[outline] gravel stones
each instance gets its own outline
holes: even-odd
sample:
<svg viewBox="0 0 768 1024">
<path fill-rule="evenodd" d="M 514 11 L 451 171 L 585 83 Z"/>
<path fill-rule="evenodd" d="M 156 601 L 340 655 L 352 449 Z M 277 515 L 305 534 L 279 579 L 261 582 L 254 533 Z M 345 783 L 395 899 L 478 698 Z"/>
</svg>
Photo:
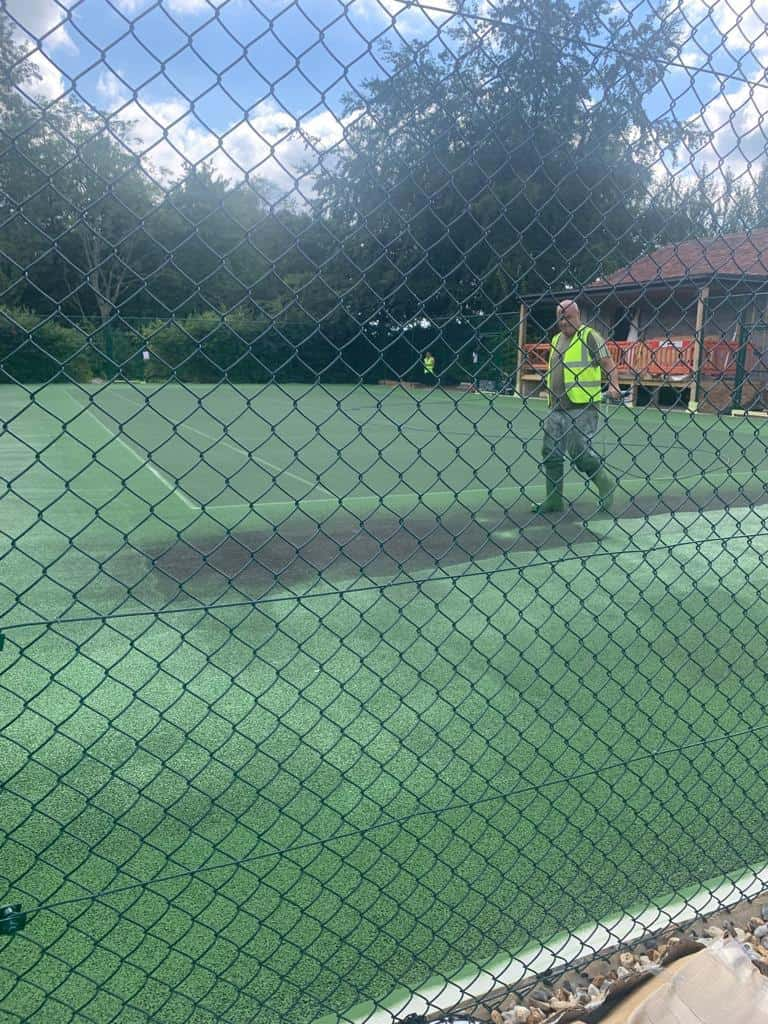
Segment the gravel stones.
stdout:
<svg viewBox="0 0 768 1024">
<path fill-rule="evenodd" d="M 660 973 L 666 965 L 720 940 L 739 943 L 749 955 L 756 969 L 768 977 L 768 903 L 763 903 L 757 916 L 758 899 L 714 914 L 706 920 L 678 929 L 667 928 L 664 932 L 648 937 L 631 948 L 618 950 L 610 956 L 598 955 L 593 961 L 563 972 L 549 988 L 539 983 L 527 992 L 510 993 L 483 1014 L 472 1011 L 480 1023 L 490 1017 L 492 1024 L 595 1024 L 604 1017 L 608 1007 L 618 1006 L 626 996 L 649 977 Z"/>
</svg>

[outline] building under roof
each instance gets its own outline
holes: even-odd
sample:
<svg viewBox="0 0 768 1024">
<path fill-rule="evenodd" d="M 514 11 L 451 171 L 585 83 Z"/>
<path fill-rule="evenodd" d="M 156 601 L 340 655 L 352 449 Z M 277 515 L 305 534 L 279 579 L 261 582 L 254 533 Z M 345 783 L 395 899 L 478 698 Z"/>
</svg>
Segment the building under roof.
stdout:
<svg viewBox="0 0 768 1024">
<path fill-rule="evenodd" d="M 566 295 L 579 301 L 583 318 L 614 343 L 647 343 L 653 346 L 691 347 L 690 380 L 678 371 L 675 380 L 662 380 L 660 386 L 686 387 L 690 408 L 733 406 L 731 390 L 726 402 L 722 386 L 715 395 L 715 383 L 723 385 L 723 375 L 736 373 L 735 345 L 747 345 L 750 353 L 743 366 L 755 393 L 763 393 L 768 377 L 768 227 L 749 232 L 726 235 L 713 239 L 694 239 L 665 245 L 581 289 L 570 290 Z M 546 323 L 554 319 L 554 304 L 567 293 L 553 293 L 550 297 L 534 296 L 522 299 L 520 341 L 535 341 L 526 335 L 526 319 L 530 311 L 536 311 L 532 320 Z M 705 356 L 717 346 L 731 346 L 732 358 L 721 365 Z M 520 381 L 524 366 L 517 374 Z"/>
</svg>

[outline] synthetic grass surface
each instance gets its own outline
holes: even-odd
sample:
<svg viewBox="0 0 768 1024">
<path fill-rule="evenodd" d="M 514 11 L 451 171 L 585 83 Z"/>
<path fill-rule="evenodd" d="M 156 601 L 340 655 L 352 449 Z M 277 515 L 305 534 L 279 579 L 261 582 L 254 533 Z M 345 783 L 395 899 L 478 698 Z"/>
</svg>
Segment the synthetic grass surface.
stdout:
<svg viewBox="0 0 768 1024">
<path fill-rule="evenodd" d="M 47 412 L 30 421 L 21 401 L 15 424 L 35 425 L 35 456 L 24 470 L 21 456 L 34 440 L 3 439 L 19 470 L 6 499 L 3 627 L 40 621 L 8 632 L 0 679 L 4 900 L 41 907 L 0 958 L 0 1014 L 13 1021 L 305 1021 L 476 963 L 690 884 L 761 860 L 766 795 L 760 761 L 766 705 L 765 525 L 759 513 L 736 509 L 621 520 L 607 536 L 427 566 L 403 575 L 330 577 L 323 566 L 249 604 L 250 577 L 241 573 L 236 593 L 221 582 L 225 569 L 171 586 L 144 549 L 224 533 L 243 537 L 270 509 L 228 509 L 240 522 L 220 523 L 215 480 L 234 477 L 214 455 L 196 454 L 211 464 L 182 497 L 164 481 L 180 474 L 180 462 L 139 459 L 141 438 L 119 443 L 85 396 L 61 388 L 39 398 Z M 618 409 L 607 420 L 628 444 L 645 428 L 646 444 L 626 466 L 639 479 L 654 464 L 653 446 L 690 471 L 719 451 L 718 472 L 755 486 L 763 435 L 755 424 Z M 482 399 L 464 399 L 438 428 L 497 432 L 472 516 L 481 515 L 489 491 L 526 484 L 523 426 L 535 446 L 538 416 L 509 401 L 514 417 Z M 358 402 L 375 418 L 390 396 L 296 394 L 304 418 L 321 421 L 318 403 Z M 431 479 L 423 445 L 412 475 L 423 487 L 474 481 L 468 469 L 452 462 Z M 253 394 L 250 405 L 279 429 L 279 395 Z M 280 478 L 316 473 L 320 462 L 290 458 Z M 185 393 L 164 395 L 166 419 L 181 418 Z M 215 416 L 235 409 L 235 395 L 216 394 Z M 365 461 L 352 437 L 339 459 Z M 453 400 L 435 393 L 430 416 Z M 369 441 L 385 447 L 377 418 Z M 250 487 L 264 470 L 246 463 Z M 114 414 L 125 400 L 104 391 Z M 489 441 L 472 437 L 473 460 Z M 196 607 L 208 592 L 216 608 Z"/>
</svg>

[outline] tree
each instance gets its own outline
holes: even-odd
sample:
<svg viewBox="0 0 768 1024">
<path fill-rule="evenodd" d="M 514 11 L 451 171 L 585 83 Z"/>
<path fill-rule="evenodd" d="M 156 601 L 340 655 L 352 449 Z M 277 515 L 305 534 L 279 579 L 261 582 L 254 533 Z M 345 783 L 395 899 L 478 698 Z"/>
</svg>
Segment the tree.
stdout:
<svg viewBox="0 0 768 1024">
<path fill-rule="evenodd" d="M 156 203 L 158 192 L 130 147 L 130 126 L 110 120 L 104 115 L 73 108 L 69 111 L 68 140 L 61 164 L 51 182 L 51 188 L 61 197 L 58 245 L 68 263 L 68 278 L 71 283 L 70 297 L 76 298 L 83 312 L 90 313 L 94 306 L 103 324 L 117 312 L 123 311 L 132 298 L 143 291 L 144 275 L 149 269 L 155 247 L 144 225 Z"/>
<path fill-rule="evenodd" d="M 35 64 L 26 57 L 24 48 L 14 41 L 12 25 L 7 15 L 0 13 L 0 159 L 0 253 L 4 257 L 0 274 L 0 297 L 4 302 L 21 300 L 27 297 L 30 289 L 23 272 L 40 257 L 47 244 L 46 219 L 48 204 L 44 195 L 51 171 L 50 128 L 56 121 L 56 112 L 44 108 L 34 102 L 35 88 L 40 76 Z"/>
<path fill-rule="evenodd" d="M 643 214 L 643 234 L 655 245 L 694 239 L 706 239 L 726 235 L 745 233 L 755 228 L 765 226 L 768 221 L 768 207 L 760 200 L 765 194 L 765 176 L 763 171 L 756 179 L 739 177 L 729 168 L 713 170 L 703 167 L 695 179 L 678 181 L 672 176 L 661 179 L 651 192 Z"/>
<path fill-rule="evenodd" d="M 44 311 L 54 307 L 107 319 L 140 289 L 148 239 L 142 225 L 156 199 L 156 192 L 130 148 L 130 127 L 67 100 L 50 107 L 35 101 L 34 90 L 39 74 L 14 41 L 9 20 L 0 15 L 0 60 L 7 71 L 0 94 L 0 214 L 0 248 L 9 262 L 8 284 L 3 297 Z"/>
<path fill-rule="evenodd" d="M 3 74 L 0 78 L 0 124 L 3 134 L 4 145 L 12 144 L 13 137 L 10 131 L 10 126 L 19 127 L 29 116 L 28 95 L 35 90 L 33 83 L 41 79 L 39 72 L 33 62 L 28 59 L 23 47 L 14 41 L 12 23 L 6 14 L 0 12 L 0 66 L 3 70 Z"/>
<path fill-rule="evenodd" d="M 483 312 L 515 301 L 519 292 L 544 292 L 588 281 L 627 262 L 643 244 L 640 216 L 651 188 L 653 162 L 692 136 L 671 114 L 650 118 L 643 99 L 662 79 L 666 61 L 676 50 L 676 22 L 666 7 L 632 25 L 610 16 L 611 5 L 603 0 L 545 0 L 535 5 L 523 0 L 494 4 L 495 25 L 483 22 L 454 36 L 454 47 L 415 43 L 383 50 L 390 75 L 366 82 L 362 90 L 346 99 L 346 150 L 335 167 L 325 166 L 319 185 L 319 213 L 343 226 L 343 254 L 351 303 L 364 314 L 402 321 L 424 312 L 434 315 Z"/>
</svg>

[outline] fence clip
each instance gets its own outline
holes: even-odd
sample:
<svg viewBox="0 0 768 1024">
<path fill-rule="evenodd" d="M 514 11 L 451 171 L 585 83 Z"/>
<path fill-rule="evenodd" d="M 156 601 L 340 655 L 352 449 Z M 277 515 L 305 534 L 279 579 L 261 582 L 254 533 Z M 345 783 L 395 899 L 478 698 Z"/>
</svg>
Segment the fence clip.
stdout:
<svg viewBox="0 0 768 1024">
<path fill-rule="evenodd" d="M 21 904 L 14 904 L 0 907 L 0 935 L 5 936 L 10 936 L 22 930 L 27 925 L 27 915 L 21 911 Z"/>
</svg>

